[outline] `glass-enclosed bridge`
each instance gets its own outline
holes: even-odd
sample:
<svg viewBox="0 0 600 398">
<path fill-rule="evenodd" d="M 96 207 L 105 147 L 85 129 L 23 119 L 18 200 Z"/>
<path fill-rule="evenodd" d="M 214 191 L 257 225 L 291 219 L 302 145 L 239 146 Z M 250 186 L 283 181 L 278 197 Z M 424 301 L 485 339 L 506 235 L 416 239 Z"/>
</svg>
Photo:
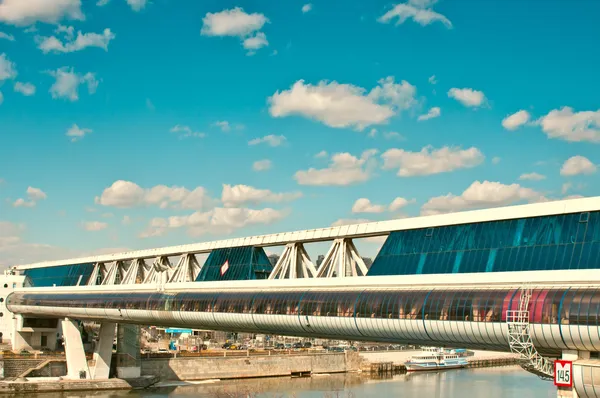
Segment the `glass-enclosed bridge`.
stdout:
<svg viewBox="0 0 600 398">
<path fill-rule="evenodd" d="M 144 324 L 354 340 L 403 342 L 427 345 L 445 345 L 521 352 L 517 344 L 530 342 L 536 349 L 525 354 L 538 374 L 548 374 L 552 357 L 574 355 L 580 361 L 590 361 L 600 350 L 600 197 L 596 197 L 353 225 L 260 236 L 27 265 L 14 266 L 12 272 L 25 274 L 33 287 L 18 289 L 5 300 L 8 310 L 25 318 L 71 318 L 103 322 Z M 388 237 L 369 270 L 351 240 L 384 235 Z M 316 268 L 302 245 L 322 241 L 334 241 L 321 266 Z M 263 247 L 285 245 L 285 250 L 275 268 L 269 263 Z M 209 252 L 208 259 L 201 266 L 194 255 Z M 597 368 L 582 365 L 578 368 L 583 381 L 584 373 Z M 170 264 L 173 257 L 180 257 L 176 265 Z"/>
</svg>

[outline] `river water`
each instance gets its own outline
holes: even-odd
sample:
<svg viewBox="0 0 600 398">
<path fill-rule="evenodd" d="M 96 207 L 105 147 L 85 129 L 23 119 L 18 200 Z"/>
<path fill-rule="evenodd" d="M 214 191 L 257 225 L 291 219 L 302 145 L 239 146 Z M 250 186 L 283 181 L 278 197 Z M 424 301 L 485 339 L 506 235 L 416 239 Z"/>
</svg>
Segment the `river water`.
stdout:
<svg viewBox="0 0 600 398">
<path fill-rule="evenodd" d="M 385 379 L 375 379 L 359 374 L 320 375 L 307 378 L 272 378 L 206 382 L 196 382 L 192 385 L 176 386 L 177 382 L 170 386 L 148 390 L 124 392 L 66 393 L 54 394 L 27 394 L 32 398 L 81 398 L 85 397 L 108 398 L 294 398 L 376 398 L 399 397 L 438 398 L 511 398 L 537 398 L 556 397 L 556 390 L 551 382 L 541 380 L 515 366 L 478 369 L 468 369 L 400 375 Z"/>
</svg>

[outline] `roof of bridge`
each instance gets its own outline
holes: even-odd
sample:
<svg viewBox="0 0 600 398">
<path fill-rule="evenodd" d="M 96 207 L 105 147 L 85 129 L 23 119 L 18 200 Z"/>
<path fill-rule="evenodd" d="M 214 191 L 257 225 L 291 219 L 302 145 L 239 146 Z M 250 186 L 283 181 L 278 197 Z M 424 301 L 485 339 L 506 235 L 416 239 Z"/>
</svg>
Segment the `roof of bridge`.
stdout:
<svg viewBox="0 0 600 398">
<path fill-rule="evenodd" d="M 12 268 L 21 270 L 33 268 L 48 267 L 86 263 L 103 263 L 115 261 L 123 261 L 140 258 L 154 258 L 162 256 L 176 256 L 187 253 L 208 253 L 216 249 L 245 246 L 255 246 L 259 247 L 280 246 L 290 243 L 297 242 L 305 243 L 329 241 L 339 238 L 362 238 L 386 235 L 394 231 L 424 228 L 451 225 L 522 218 L 592 211 L 600 211 L 600 197 L 583 198 L 541 203 L 462 212 L 355 224 L 306 230 L 221 240 L 167 247 L 133 251 L 69 259 L 43 262 L 13 266 Z"/>
</svg>

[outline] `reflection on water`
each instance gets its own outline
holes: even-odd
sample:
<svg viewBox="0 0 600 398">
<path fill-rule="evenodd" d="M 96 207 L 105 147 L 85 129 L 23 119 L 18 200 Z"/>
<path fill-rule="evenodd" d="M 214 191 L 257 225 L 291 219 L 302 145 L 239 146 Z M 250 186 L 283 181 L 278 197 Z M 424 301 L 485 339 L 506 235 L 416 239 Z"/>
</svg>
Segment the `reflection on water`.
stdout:
<svg viewBox="0 0 600 398">
<path fill-rule="evenodd" d="M 367 375 L 355 374 L 324 375 L 307 378 L 270 378 L 222 381 L 138 391 L 82 393 L 27 394 L 32 398 L 81 398 L 86 397 L 109 398 L 180 398 L 187 397 L 210 398 L 315 398 L 412 397 L 453 398 L 457 397 L 514 398 L 530 397 L 535 398 L 556 397 L 556 390 L 552 383 L 543 381 L 517 367 L 502 367 L 504 368 L 468 369 L 440 372 L 430 372 L 399 375 L 386 379 L 370 379 Z"/>
</svg>

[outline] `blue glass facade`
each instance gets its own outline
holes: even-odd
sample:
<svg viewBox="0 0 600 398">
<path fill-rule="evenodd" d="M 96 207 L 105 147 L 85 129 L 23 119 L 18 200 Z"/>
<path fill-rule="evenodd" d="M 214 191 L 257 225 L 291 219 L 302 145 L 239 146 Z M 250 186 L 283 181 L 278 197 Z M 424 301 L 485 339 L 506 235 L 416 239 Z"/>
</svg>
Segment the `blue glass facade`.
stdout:
<svg viewBox="0 0 600 398">
<path fill-rule="evenodd" d="M 392 232 L 387 239 L 369 271 L 368 276 L 385 275 L 461 273 L 542 270 L 590 269 L 600 268 L 600 211 L 589 212 L 445 226 Z"/>
<path fill-rule="evenodd" d="M 209 256 L 197 277 L 195 281 L 245 280 L 260 279 L 267 279 L 273 268 L 266 254 L 262 248 L 247 246 L 212 250 Z"/>
<path fill-rule="evenodd" d="M 93 262 L 88 264 L 81 264 L 29 269 L 25 270 L 24 273 L 28 278 L 32 286 L 37 287 L 66 286 L 76 286 L 77 284 L 84 285 L 86 284 L 94 268 Z"/>
</svg>

